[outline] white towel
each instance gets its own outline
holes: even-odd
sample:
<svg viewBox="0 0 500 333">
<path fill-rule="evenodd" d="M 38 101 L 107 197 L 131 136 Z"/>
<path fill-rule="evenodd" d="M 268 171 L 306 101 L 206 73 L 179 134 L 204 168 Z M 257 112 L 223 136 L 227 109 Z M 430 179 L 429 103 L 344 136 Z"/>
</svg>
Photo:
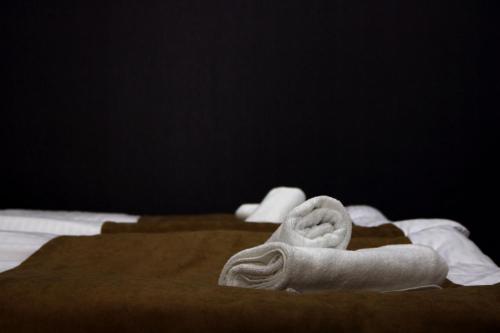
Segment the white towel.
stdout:
<svg viewBox="0 0 500 333">
<path fill-rule="evenodd" d="M 470 233 L 466 227 L 459 223 L 448 219 L 432 218 L 423 218 L 403 220 L 394 222 L 388 219 L 377 209 L 373 207 L 365 205 L 352 205 L 346 207 L 347 210 L 354 224 L 357 225 L 367 227 L 372 227 L 392 223 L 397 227 L 403 231 L 406 236 L 408 236 L 414 233 L 427 229 L 439 227 L 452 227 L 465 236 L 468 237 Z"/>
<path fill-rule="evenodd" d="M 254 213 L 259 206 L 259 204 L 255 204 L 249 203 L 247 204 L 243 204 L 238 207 L 235 213 L 236 217 L 239 219 L 245 220 L 246 219 L 253 213 Z"/>
<path fill-rule="evenodd" d="M 372 227 L 391 223 L 403 231 L 413 244 L 418 244 L 429 246 L 439 253 L 446 261 L 449 267 L 448 279 L 455 283 L 463 285 L 489 285 L 500 283 L 500 268 L 487 256 L 481 251 L 475 243 L 467 238 L 469 235 L 469 230 L 461 224 L 455 221 L 444 219 L 412 219 L 393 222 L 386 218 L 380 211 L 373 207 L 365 205 L 353 205 L 346 207 L 353 224 L 366 227 Z M 247 210 L 255 209 L 255 204 L 244 204 Z"/>
<path fill-rule="evenodd" d="M 278 187 L 271 190 L 265 197 L 261 203 L 257 208 L 246 220 L 248 222 L 259 222 L 282 223 L 289 212 L 294 208 L 305 201 L 306 197 L 303 191 L 299 188 L 283 187 Z"/>
<path fill-rule="evenodd" d="M 281 290 L 290 289 L 300 292 L 327 290 L 356 290 L 389 291 L 436 287 L 444 281 L 448 270 L 446 263 L 435 251 L 428 247 L 416 245 L 390 245 L 377 248 L 351 251 L 332 249 L 297 247 L 278 242 L 272 242 L 241 251 L 229 259 L 223 269 L 219 279 L 219 285 L 238 287 Z"/>
<path fill-rule="evenodd" d="M 295 246 L 329 248 L 345 249 L 350 241 L 352 229 L 352 222 L 346 210 L 340 201 L 330 197 L 324 196 L 319 196 L 308 200 L 295 208 L 290 212 L 286 218 L 284 223 L 275 231 L 267 242 L 283 242 Z"/>
<path fill-rule="evenodd" d="M 378 226 L 383 224 L 390 223 L 390 222 L 380 211 L 373 207 L 365 205 L 351 205 L 346 207 L 347 210 L 354 224 L 366 227 L 371 227 Z"/>
</svg>

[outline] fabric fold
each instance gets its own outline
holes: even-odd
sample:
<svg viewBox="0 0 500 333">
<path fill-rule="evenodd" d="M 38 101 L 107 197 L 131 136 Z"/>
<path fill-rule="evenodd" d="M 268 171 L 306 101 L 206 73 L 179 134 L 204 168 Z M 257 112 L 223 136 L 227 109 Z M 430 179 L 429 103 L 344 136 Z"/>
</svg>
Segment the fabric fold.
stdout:
<svg viewBox="0 0 500 333">
<path fill-rule="evenodd" d="M 44 210 L 22 209 L 4 209 L 0 211 L 0 220 L 5 216 L 14 216 L 28 218 L 40 218 L 52 220 L 58 220 L 80 222 L 94 222 L 115 221 L 123 223 L 135 223 L 139 219 L 139 215 L 133 215 L 121 213 L 90 212 L 82 211 L 60 211 Z"/>
<path fill-rule="evenodd" d="M 92 235 L 99 234 L 102 226 L 103 222 L 89 221 L 74 221 L 68 220 L 68 221 L 56 219 L 36 217 L 12 216 L 0 216 L 0 230 L 18 232 L 29 232 L 46 233 L 60 235 Z"/>
<path fill-rule="evenodd" d="M 293 246 L 346 249 L 351 237 L 352 229 L 352 223 L 348 213 L 340 201 L 327 196 L 319 196 L 310 199 L 293 209 L 286 218 L 284 223 L 275 231 L 267 242 L 283 242 Z"/>
<path fill-rule="evenodd" d="M 292 246 L 279 242 L 270 242 L 259 246 L 244 250 L 231 257 L 225 265 L 219 278 L 219 284 L 225 286 L 262 289 L 283 290 L 294 290 L 300 292 L 327 290 L 355 290 L 388 291 L 416 289 L 437 286 L 443 282 L 446 277 L 448 270 L 446 263 L 435 251 L 428 247 L 416 245 L 390 245 L 377 248 L 352 251 L 346 251 L 328 248 L 312 248 Z"/>
<path fill-rule="evenodd" d="M 365 205 L 351 205 L 346 207 L 346 211 L 347 210 L 354 224 L 366 227 L 371 227 L 380 225 L 385 224 L 390 222 L 379 210 L 373 207 Z"/>
<path fill-rule="evenodd" d="M 256 208 L 246 220 L 248 222 L 261 222 L 282 223 L 291 210 L 305 201 L 306 199 L 305 193 L 300 188 L 286 187 L 277 187 L 268 192 L 268 193 L 260 204 Z M 245 215 L 249 212 L 248 207 L 239 207 L 240 215 Z"/>
<path fill-rule="evenodd" d="M 94 235 L 100 233 L 102 224 L 106 221 L 116 221 L 122 223 L 136 223 L 139 217 L 131 215 L 115 213 L 100 213 L 72 211 L 49 211 L 35 210 L 13 209 L 0 210 L 0 230 L 6 231 L 46 233 L 60 235 Z"/>
<path fill-rule="evenodd" d="M 58 236 L 53 234 L 22 232 L 4 231 L 0 230 L 0 273 L 13 268 L 17 266 L 25 260 L 47 242 Z"/>
<path fill-rule="evenodd" d="M 259 204 L 247 203 L 248 204 L 243 204 L 239 206 L 235 212 L 236 217 L 239 219 L 244 220 L 246 219 L 256 211 L 259 206 Z"/>
</svg>

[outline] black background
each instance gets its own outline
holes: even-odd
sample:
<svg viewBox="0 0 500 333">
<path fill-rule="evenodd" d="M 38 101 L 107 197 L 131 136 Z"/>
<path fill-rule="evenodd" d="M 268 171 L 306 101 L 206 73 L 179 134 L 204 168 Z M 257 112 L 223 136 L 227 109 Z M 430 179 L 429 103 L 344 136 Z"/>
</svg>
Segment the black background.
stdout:
<svg viewBox="0 0 500 333">
<path fill-rule="evenodd" d="M 111 1 L 20 1 L 2 5 L 2 78 L 6 84 L 2 90 L 0 207 L 118 211 L 134 213 L 191 213 L 232 211 L 242 202 L 257 202 L 273 185 L 301 186 L 309 197 L 326 193 L 348 204 L 366 203 L 380 208 L 389 218 L 444 217 L 460 221 L 472 231 L 472 238 L 498 262 L 500 258 L 494 228 L 499 222 L 497 194 L 498 190 L 499 30 L 493 1 L 356 0 L 308 1 Z"/>
</svg>

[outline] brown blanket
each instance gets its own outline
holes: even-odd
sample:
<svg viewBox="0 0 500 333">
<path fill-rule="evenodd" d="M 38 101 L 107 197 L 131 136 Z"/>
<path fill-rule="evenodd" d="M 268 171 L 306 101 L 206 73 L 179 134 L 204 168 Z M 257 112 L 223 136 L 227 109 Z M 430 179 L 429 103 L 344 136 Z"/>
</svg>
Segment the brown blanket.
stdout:
<svg viewBox="0 0 500 333">
<path fill-rule="evenodd" d="M 421 291 L 384 293 L 368 292 L 337 292 L 329 291 L 311 294 L 291 294 L 283 292 L 222 287 L 217 285 L 217 278 L 226 260 L 240 250 L 260 244 L 268 238 L 277 225 L 244 223 L 235 219 L 232 215 L 203 215 L 195 216 L 144 217 L 136 224 L 105 223 L 102 235 L 87 237 L 59 237 L 49 242 L 19 267 L 0 274 L 0 332 L 161 332 L 178 331 L 201 332 L 211 331 L 226 332 L 275 332 L 280 330 L 318 332 L 444 332 L 500 332 L 500 286 L 460 287 Z M 349 248 L 354 249 L 409 242 L 398 229 L 389 224 L 374 228 L 355 227 Z"/>
</svg>

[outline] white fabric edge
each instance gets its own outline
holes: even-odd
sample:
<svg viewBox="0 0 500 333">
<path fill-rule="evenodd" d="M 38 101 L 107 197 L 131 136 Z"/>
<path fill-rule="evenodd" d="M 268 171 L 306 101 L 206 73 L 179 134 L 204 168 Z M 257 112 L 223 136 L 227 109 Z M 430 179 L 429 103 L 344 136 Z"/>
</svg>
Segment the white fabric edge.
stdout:
<svg viewBox="0 0 500 333">
<path fill-rule="evenodd" d="M 4 209 L 0 211 L 0 273 L 15 268 L 37 251 L 45 244 L 52 239 L 62 235 L 85 236 L 100 234 L 102 225 L 105 221 L 113 221 L 123 223 L 136 223 L 140 216 L 117 213 L 105 213 L 74 211 L 51 211 L 20 209 Z"/>
</svg>

